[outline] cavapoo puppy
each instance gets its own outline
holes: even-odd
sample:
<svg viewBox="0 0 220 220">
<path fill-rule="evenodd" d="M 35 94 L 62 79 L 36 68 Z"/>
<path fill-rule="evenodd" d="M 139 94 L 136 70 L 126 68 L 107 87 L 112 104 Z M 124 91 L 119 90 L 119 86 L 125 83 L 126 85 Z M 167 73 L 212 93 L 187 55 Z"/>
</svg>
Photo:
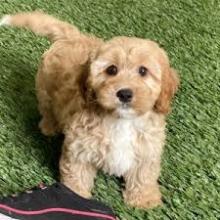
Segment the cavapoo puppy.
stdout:
<svg viewBox="0 0 220 220">
<path fill-rule="evenodd" d="M 44 135 L 53 135 L 61 131 L 65 136 L 60 163 L 60 169 L 61 181 L 72 190 L 84 197 L 89 198 L 97 170 L 101 169 L 107 173 L 123 177 L 125 181 L 125 188 L 123 195 L 126 202 L 133 206 L 145 208 L 153 207 L 161 203 L 161 195 L 157 181 L 160 173 L 160 162 L 165 140 L 165 118 L 170 109 L 171 100 L 177 90 L 178 84 L 178 78 L 175 72 L 170 66 L 168 58 L 164 50 L 159 47 L 154 41 L 132 37 L 115 37 L 108 41 L 89 35 L 80 32 L 76 27 L 40 12 L 34 12 L 3 16 L 0 24 L 27 28 L 40 35 L 48 37 L 53 44 L 44 54 L 37 74 L 36 83 L 37 96 L 39 103 L 39 108 L 42 118 L 39 126 Z"/>
</svg>

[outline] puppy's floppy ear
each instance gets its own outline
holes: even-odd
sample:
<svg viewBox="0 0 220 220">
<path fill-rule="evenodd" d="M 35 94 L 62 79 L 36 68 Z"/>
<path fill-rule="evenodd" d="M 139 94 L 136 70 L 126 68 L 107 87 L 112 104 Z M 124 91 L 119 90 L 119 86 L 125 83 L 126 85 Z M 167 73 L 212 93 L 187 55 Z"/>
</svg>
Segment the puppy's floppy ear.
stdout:
<svg viewBox="0 0 220 220">
<path fill-rule="evenodd" d="M 163 72 L 162 79 L 161 91 L 158 99 L 155 104 L 154 109 L 156 112 L 164 114 L 168 114 L 170 112 L 170 108 L 172 99 L 176 92 L 178 88 L 179 84 L 179 78 L 176 72 L 173 68 L 169 67 L 166 67 L 166 70 Z"/>
</svg>

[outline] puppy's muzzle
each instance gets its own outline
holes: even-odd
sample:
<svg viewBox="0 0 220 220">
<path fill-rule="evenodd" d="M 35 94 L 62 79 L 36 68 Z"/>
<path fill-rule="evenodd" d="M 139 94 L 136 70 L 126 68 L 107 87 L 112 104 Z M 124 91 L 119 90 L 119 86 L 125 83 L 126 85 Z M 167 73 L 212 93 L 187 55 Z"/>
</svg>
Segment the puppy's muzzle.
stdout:
<svg viewBox="0 0 220 220">
<path fill-rule="evenodd" d="M 131 89 L 123 89 L 119 90 L 116 94 L 116 95 L 121 102 L 123 103 L 127 103 L 131 102 L 133 95 L 133 93 Z"/>
</svg>

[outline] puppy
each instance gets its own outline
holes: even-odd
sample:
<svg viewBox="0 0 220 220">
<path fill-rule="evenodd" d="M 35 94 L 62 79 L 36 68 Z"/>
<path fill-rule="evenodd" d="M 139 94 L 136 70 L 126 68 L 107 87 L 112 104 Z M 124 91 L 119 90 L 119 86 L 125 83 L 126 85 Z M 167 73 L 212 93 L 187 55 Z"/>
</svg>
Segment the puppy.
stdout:
<svg viewBox="0 0 220 220">
<path fill-rule="evenodd" d="M 116 37 L 108 41 L 103 40 L 80 32 L 76 27 L 40 12 L 6 15 L 1 21 L 1 25 L 7 25 L 27 28 L 40 35 L 48 37 L 53 44 L 49 50 L 44 53 L 37 75 L 36 82 L 37 96 L 39 103 L 39 108 L 42 118 L 39 126 L 43 134 L 52 135 L 62 132 L 65 136 L 60 163 L 60 169 L 61 181 L 72 190 L 84 197 L 89 198 L 97 170 L 100 169 L 109 174 L 123 177 L 126 183 L 123 195 L 126 202 L 134 207 L 151 208 L 161 203 L 161 195 L 157 181 L 160 173 L 160 164 L 165 138 L 165 118 L 170 109 L 171 100 L 177 90 L 179 81 L 176 73 L 170 66 L 166 53 L 153 41 L 131 37 Z"/>
</svg>

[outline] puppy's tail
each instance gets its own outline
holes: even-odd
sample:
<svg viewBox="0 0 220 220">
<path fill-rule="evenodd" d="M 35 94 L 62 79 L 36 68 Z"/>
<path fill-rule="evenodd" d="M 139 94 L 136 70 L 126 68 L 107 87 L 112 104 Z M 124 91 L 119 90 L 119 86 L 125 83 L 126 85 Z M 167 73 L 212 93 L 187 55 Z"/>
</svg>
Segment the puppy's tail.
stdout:
<svg viewBox="0 0 220 220">
<path fill-rule="evenodd" d="M 20 13 L 12 15 L 5 15 L 0 21 L 0 26 L 11 26 L 25 28 L 29 29 L 35 33 L 39 35 L 48 37 L 52 42 L 62 39 L 71 39 L 77 35 L 81 35 L 80 34 L 79 30 L 75 27 L 65 22 L 59 20 L 51 16 L 38 11 L 34 11 L 36 12 L 24 13 Z"/>
</svg>

